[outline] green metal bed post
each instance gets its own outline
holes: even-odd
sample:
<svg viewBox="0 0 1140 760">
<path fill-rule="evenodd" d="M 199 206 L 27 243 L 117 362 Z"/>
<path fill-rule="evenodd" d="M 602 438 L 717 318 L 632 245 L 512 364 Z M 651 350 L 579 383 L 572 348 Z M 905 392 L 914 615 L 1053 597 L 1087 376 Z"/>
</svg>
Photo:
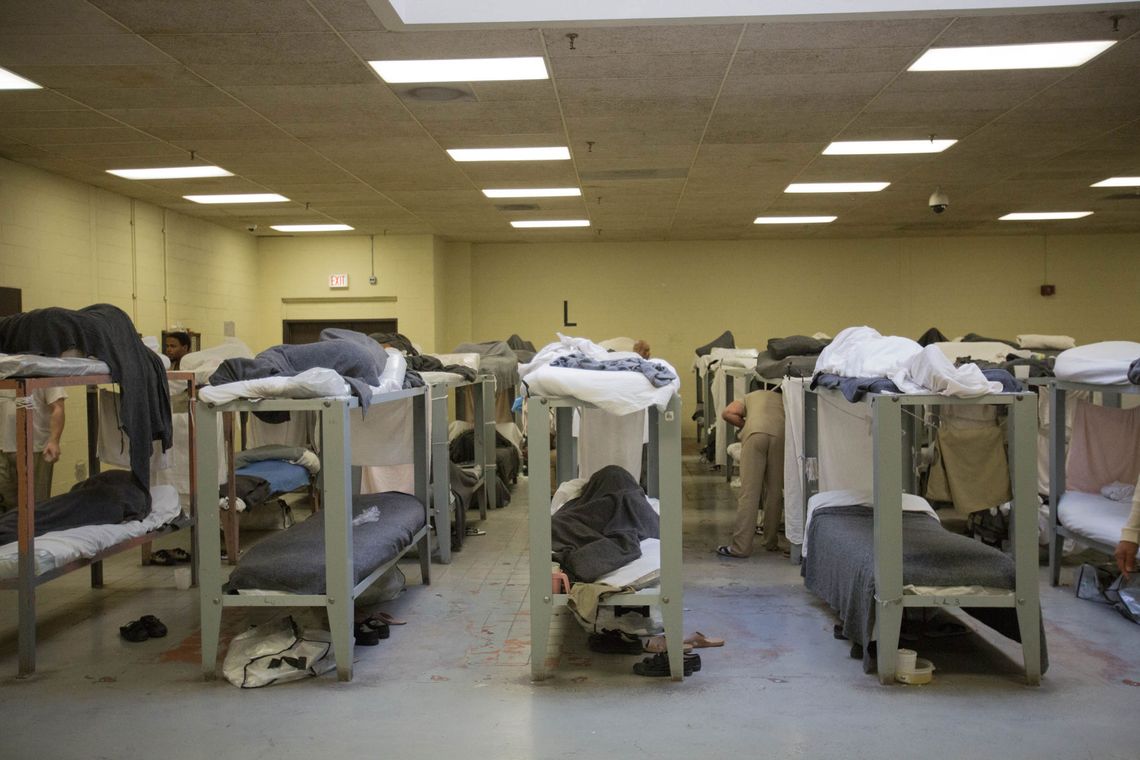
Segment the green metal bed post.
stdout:
<svg viewBox="0 0 1140 760">
<path fill-rule="evenodd" d="M 197 531 L 197 543 L 201 556 L 199 563 L 199 589 L 201 624 L 201 653 L 203 674 L 206 679 L 216 678 L 216 672 L 222 610 L 220 554 L 221 550 L 219 510 L 212 501 L 204 498 L 205 508 L 199 510 L 193 530 Z M 198 464 L 196 475 L 196 493 L 203 495 L 216 494 L 218 487 L 217 465 L 219 454 L 217 439 L 219 426 L 218 413 L 210 405 L 196 400 L 196 456 Z"/>
<path fill-rule="evenodd" d="M 1039 685 L 1041 678 L 1041 616 L 1038 583 L 1036 456 L 1036 395 L 1023 393 L 1017 396 L 1009 409 L 1008 438 L 1013 498 L 1011 513 L 1011 526 L 1015 572 L 1015 607 L 1023 653 L 1027 683 L 1034 686 Z"/>
<path fill-rule="evenodd" d="M 553 605 L 551 579 L 551 526 L 549 504 L 551 492 L 549 458 L 549 408 L 545 399 L 531 398 L 527 400 L 528 422 L 528 455 L 530 579 L 531 668 L 532 680 L 543 680 L 546 676 L 546 657 Z"/>
<path fill-rule="evenodd" d="M 322 495 L 326 565 L 326 610 L 337 667 L 338 679 L 344 681 L 351 680 L 353 659 L 353 610 L 354 562 L 352 536 L 351 472 L 346 463 L 351 462 L 351 443 L 349 435 L 348 407 L 338 402 L 325 401 L 320 412 L 321 451 L 325 457 L 333 452 L 338 461 L 329 462 L 332 466 L 323 466 L 324 486 Z"/>
<path fill-rule="evenodd" d="M 877 660 L 880 683 L 887 684 L 894 681 L 899 636 L 903 614 L 902 543 L 902 513 L 901 509 L 902 457 L 901 405 L 897 396 L 886 396 L 872 399 L 874 472 L 873 482 L 874 568 L 876 595 Z"/>
</svg>

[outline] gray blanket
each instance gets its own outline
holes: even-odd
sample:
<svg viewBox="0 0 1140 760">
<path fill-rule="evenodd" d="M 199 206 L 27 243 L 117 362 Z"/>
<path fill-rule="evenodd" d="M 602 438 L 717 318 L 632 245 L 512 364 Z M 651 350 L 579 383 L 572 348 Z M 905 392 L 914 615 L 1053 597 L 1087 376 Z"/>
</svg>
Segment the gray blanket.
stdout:
<svg viewBox="0 0 1140 760">
<path fill-rule="evenodd" d="M 260 589 L 302 594 L 322 594 L 326 592 L 324 529 L 323 512 L 317 512 L 312 517 L 285 530 L 274 533 L 250 548 L 242 557 L 224 587 L 226 592 L 235 593 L 240 589 Z M 359 582 L 375 569 L 399 556 L 411 543 L 416 531 L 424 526 L 424 507 L 417 499 L 407 494 L 391 492 L 378 494 L 360 495 L 353 498 L 352 516 L 358 516 L 373 505 L 380 511 L 380 521 L 363 523 L 352 528 L 354 571 L 354 584 Z"/>
<path fill-rule="evenodd" d="M 519 384 L 518 364 L 519 360 L 514 350 L 505 341 L 491 341 L 479 343 L 461 343 L 454 349 L 452 353 L 476 353 L 480 355 L 480 364 L 482 372 L 494 374 L 499 392 L 509 388 L 517 388 Z"/>
<path fill-rule="evenodd" d="M 1140 384 L 1140 359 L 1137 359 L 1130 365 L 1127 376 L 1130 383 L 1135 384 Z"/>
<path fill-rule="evenodd" d="M 575 352 L 557 358 L 550 362 L 550 366 L 600 371 L 624 371 L 639 372 L 645 376 L 654 387 L 663 387 L 678 379 L 676 375 L 665 366 L 637 357 L 608 360 L 599 360 L 591 358 L 579 352 Z"/>
<path fill-rule="evenodd" d="M 810 378 L 815 371 L 818 355 L 788 356 L 782 359 L 776 359 L 766 350 L 758 354 L 756 365 L 756 372 L 763 378 L 777 380 L 784 377 L 803 378 Z"/>
<path fill-rule="evenodd" d="M 587 482 L 580 496 L 568 502 L 552 516 L 552 553 L 573 582 L 591 582 L 641 556 L 640 541 L 646 538 L 660 538 L 659 519 L 636 480 L 622 467 L 609 465 L 596 472 Z"/>
<path fill-rule="evenodd" d="M 875 623 L 874 598 L 873 514 L 867 507 L 840 506 L 817 510 L 813 513 L 807 543 L 812 549 L 801 568 L 806 587 L 830 605 L 840 619 L 844 636 L 864 647 L 864 671 L 871 672 L 873 659 L 868 646 Z M 903 513 L 903 583 L 924 586 L 980 585 L 1008 589 L 1014 588 L 1015 576 L 1012 559 L 998 550 L 946 530 L 929 516 L 917 513 Z M 1015 610 L 1007 608 L 964 608 L 965 611 L 1009 638 L 1020 640 Z M 1042 673 L 1048 668 L 1047 651 L 1042 627 Z"/>
</svg>

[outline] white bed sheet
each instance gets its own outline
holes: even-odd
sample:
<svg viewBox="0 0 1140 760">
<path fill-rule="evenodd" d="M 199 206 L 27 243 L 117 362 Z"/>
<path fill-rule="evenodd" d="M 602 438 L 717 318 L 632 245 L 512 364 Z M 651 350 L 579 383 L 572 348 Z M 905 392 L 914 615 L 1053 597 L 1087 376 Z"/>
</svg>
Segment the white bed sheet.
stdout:
<svg viewBox="0 0 1140 760">
<path fill-rule="evenodd" d="M 873 508 L 873 500 L 871 492 L 859 490 L 833 490 L 820 492 L 809 498 L 807 510 L 802 548 L 802 556 L 807 556 L 808 552 L 807 534 L 813 514 L 817 509 L 836 506 L 864 506 L 869 509 Z M 901 503 L 902 512 L 917 512 L 926 514 L 936 521 L 940 522 L 938 515 L 925 499 L 916 495 L 903 493 Z"/>
<path fill-rule="evenodd" d="M 440 360 L 445 366 L 450 365 L 459 365 L 466 366 L 478 372 L 481 367 L 481 355 L 477 353 L 447 353 L 445 354 L 426 354 Z"/>
<path fill-rule="evenodd" d="M 1109 499 L 1101 495 L 1067 490 L 1062 496 L 1058 505 L 1058 519 L 1062 525 L 1074 532 L 1098 541 L 1112 545 L 1117 544 L 1121 537 L 1121 529 L 1127 521 L 1131 508 L 1131 501 L 1120 502 Z"/>
<path fill-rule="evenodd" d="M 1074 348 L 1064 351 L 1056 357 L 1054 369 L 1057 380 L 1109 385 L 1120 385 L 1129 383 L 1127 375 L 1130 364 L 1140 357 L 1140 343 L 1128 341 L 1104 341 Z"/>
<path fill-rule="evenodd" d="M 81 558 L 89 559 L 101 552 L 123 541 L 141 536 L 175 519 L 181 512 L 178 494 L 174 487 L 167 485 L 156 485 L 151 488 L 152 504 L 151 512 L 144 520 L 117 524 L 83 526 L 44 534 L 34 539 L 35 571 L 37 576 Z M 0 547 L 0 579 L 18 577 L 18 542 L 13 542 Z"/>
<path fill-rule="evenodd" d="M 110 367 L 101 360 L 76 357 L 49 357 L 26 354 L 0 354 L 0 379 L 11 377 L 66 377 L 88 375 L 110 374 Z"/>
<path fill-rule="evenodd" d="M 562 398 L 573 398 L 590 403 L 607 412 L 620 416 L 654 406 L 663 411 L 672 397 L 680 388 L 680 380 L 676 379 L 661 388 L 655 387 L 641 372 L 623 371 L 599 371 L 546 365 L 531 370 L 525 379 L 528 395 Z M 664 365 L 676 374 L 671 365 L 656 358 L 654 362 Z"/>
</svg>

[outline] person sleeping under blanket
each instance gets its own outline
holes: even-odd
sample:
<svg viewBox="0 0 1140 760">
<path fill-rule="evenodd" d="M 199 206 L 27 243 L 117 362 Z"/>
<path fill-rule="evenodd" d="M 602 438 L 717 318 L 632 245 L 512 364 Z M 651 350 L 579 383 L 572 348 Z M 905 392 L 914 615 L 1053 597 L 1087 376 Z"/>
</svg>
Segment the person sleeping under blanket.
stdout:
<svg viewBox="0 0 1140 760">
<path fill-rule="evenodd" d="M 595 472 L 589 479 L 578 497 L 569 501 L 551 516 L 552 538 L 552 558 L 561 565 L 573 582 L 592 582 L 641 556 L 640 542 L 645 538 L 660 538 L 659 517 L 650 504 L 645 493 L 631 474 L 620 466 L 610 465 Z"/>
<path fill-rule="evenodd" d="M 35 514 L 34 535 L 39 536 L 50 532 L 89 525 L 114 524 L 144 519 L 151 512 L 151 496 L 149 490 L 142 488 L 131 472 L 123 470 L 108 470 L 78 483 L 68 492 L 36 504 Z M 13 510 L 0 517 L 0 545 L 16 541 L 18 536 L 18 510 Z"/>
</svg>

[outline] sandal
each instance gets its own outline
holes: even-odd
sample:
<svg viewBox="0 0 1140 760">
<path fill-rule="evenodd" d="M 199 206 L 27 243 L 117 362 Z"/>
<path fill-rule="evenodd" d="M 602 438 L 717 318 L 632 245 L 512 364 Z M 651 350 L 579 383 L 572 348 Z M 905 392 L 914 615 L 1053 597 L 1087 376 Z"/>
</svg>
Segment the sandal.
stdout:
<svg viewBox="0 0 1140 760">
<path fill-rule="evenodd" d="M 173 558 L 174 561 L 181 563 L 189 563 L 191 560 L 191 555 L 185 550 L 181 548 L 175 548 L 169 551 L 169 556 Z"/>
<path fill-rule="evenodd" d="M 150 557 L 150 564 L 164 566 L 170 566 L 174 565 L 178 562 L 169 550 L 161 549 L 152 553 Z"/>
<path fill-rule="evenodd" d="M 376 612 L 371 615 L 370 619 L 375 619 L 390 625 L 405 625 L 407 621 L 405 620 L 399 619 L 386 612 Z"/>
<path fill-rule="evenodd" d="M 667 642 L 665 636 L 654 636 L 647 639 L 644 644 L 644 651 L 651 653 L 660 653 L 667 652 Z M 692 652 L 693 647 L 692 643 L 683 643 L 683 651 L 686 653 Z"/>
<path fill-rule="evenodd" d="M 696 648 L 723 647 L 725 642 L 724 638 L 711 638 L 700 632 L 696 631 L 685 637 L 684 642 L 687 644 L 691 644 Z"/>
<path fill-rule="evenodd" d="M 135 620 L 120 628 L 120 634 L 122 638 L 130 642 L 136 643 L 144 641 L 150 638 L 146 625 L 140 620 Z"/>
<path fill-rule="evenodd" d="M 167 627 L 154 615 L 144 615 L 137 622 L 144 627 L 149 638 L 161 638 L 166 636 L 168 631 Z"/>
<path fill-rule="evenodd" d="M 716 554 L 722 557 L 725 557 L 737 559 L 741 559 L 746 558 L 746 555 L 741 555 L 734 553 L 728 545 L 721 545 L 716 548 Z"/>
</svg>

